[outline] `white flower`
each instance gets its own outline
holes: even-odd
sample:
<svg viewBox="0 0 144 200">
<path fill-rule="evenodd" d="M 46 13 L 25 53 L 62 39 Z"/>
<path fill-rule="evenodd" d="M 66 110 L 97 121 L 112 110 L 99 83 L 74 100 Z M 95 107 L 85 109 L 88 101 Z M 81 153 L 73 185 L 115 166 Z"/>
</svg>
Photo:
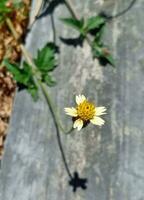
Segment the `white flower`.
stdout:
<svg viewBox="0 0 144 200">
<path fill-rule="evenodd" d="M 77 128 L 78 131 L 81 130 L 81 129 L 85 123 L 90 121 L 92 124 L 100 126 L 104 125 L 105 121 L 100 117 L 99 116 L 106 114 L 106 109 L 103 105 L 103 107 L 97 107 L 92 103 L 88 101 L 84 95 L 80 95 L 76 96 L 76 101 L 77 105 L 76 108 L 72 107 L 70 108 L 68 107 L 64 109 L 67 115 L 72 116 L 75 120 L 73 126 L 73 128 Z"/>
</svg>

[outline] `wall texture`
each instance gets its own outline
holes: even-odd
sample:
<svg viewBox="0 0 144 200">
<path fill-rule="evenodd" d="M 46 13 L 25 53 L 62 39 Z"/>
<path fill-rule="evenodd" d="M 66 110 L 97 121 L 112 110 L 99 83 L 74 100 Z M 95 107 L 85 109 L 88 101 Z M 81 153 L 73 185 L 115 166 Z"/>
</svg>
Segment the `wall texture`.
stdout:
<svg viewBox="0 0 144 200">
<path fill-rule="evenodd" d="M 0 199 L 3 200 L 109 200 L 144 200 L 144 134 L 144 91 L 143 87 L 144 83 L 144 58 L 143 54 L 144 50 L 144 28 L 143 24 L 144 12 L 144 0 L 137 0 L 133 7 L 122 16 L 108 23 L 105 35 L 105 41 L 110 47 L 116 60 L 116 67 L 115 69 L 110 66 L 104 67 L 100 66 L 97 60 L 92 60 L 90 49 L 86 41 L 83 47 L 76 47 L 68 46 L 60 41 L 60 36 L 65 38 L 70 37 L 76 37 L 77 33 L 60 22 L 59 18 L 71 15 L 63 4 L 58 5 L 54 11 L 53 16 L 57 32 L 56 35 L 57 44 L 60 45 L 60 52 L 59 65 L 54 74 L 58 83 L 55 88 L 48 89 L 53 99 L 53 103 L 57 106 L 57 110 L 64 125 L 67 128 L 71 126 L 71 122 L 68 117 L 64 114 L 63 108 L 74 104 L 74 95 L 82 93 L 97 103 L 98 106 L 103 105 L 108 108 L 108 114 L 104 117 L 106 121 L 105 126 L 100 129 L 91 125 L 79 132 L 75 131 L 71 134 L 67 135 L 61 134 L 63 146 L 68 164 L 72 173 L 77 170 L 81 178 L 88 178 L 87 190 L 78 189 L 76 193 L 72 193 L 72 189 L 68 184 L 69 178 L 65 170 L 57 142 L 56 132 L 51 114 L 43 97 L 37 103 L 33 103 L 31 97 L 24 91 L 17 93 L 5 148 L 5 153 L 2 162 L 0 177 Z M 129 5 L 131 0 L 101 0 L 99 5 L 96 0 L 83 0 L 81 1 L 73 0 L 73 5 L 80 17 L 94 15 L 102 10 L 112 14 L 119 12 Z M 48 15 L 38 20 L 27 37 L 26 46 L 33 55 L 48 41 L 53 40 L 53 30 L 51 20 L 51 15 Z"/>
</svg>

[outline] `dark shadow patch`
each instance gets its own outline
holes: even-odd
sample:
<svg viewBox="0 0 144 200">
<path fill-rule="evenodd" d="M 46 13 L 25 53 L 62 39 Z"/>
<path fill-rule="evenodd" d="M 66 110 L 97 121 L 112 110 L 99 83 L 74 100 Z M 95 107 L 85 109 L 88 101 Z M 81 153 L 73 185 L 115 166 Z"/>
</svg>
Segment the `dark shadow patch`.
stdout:
<svg viewBox="0 0 144 200">
<path fill-rule="evenodd" d="M 108 63 L 109 64 L 111 63 L 104 57 L 100 57 L 98 58 L 100 65 L 103 65 L 101 66 L 106 67 Z"/>
<path fill-rule="evenodd" d="M 57 6 L 61 4 L 64 4 L 64 0 L 55 0 L 51 1 L 47 0 L 44 0 L 43 6 L 42 9 L 42 13 L 40 15 L 35 18 L 37 19 L 41 19 L 39 18 L 45 17 L 50 14 L 52 14 Z"/>
<path fill-rule="evenodd" d="M 100 28 L 96 28 L 89 31 L 89 34 L 93 36 L 96 36 L 98 34 L 96 33 L 101 33 L 105 25 L 103 23 L 101 26 L 98 27 Z"/>
<path fill-rule="evenodd" d="M 69 180 L 69 185 L 73 187 L 73 192 L 76 192 L 78 188 L 80 188 L 84 190 L 88 189 L 87 188 L 87 185 L 86 185 L 88 181 L 87 178 L 80 178 L 78 172 L 74 172 L 74 174 L 70 181 Z"/>
<path fill-rule="evenodd" d="M 18 88 L 18 92 L 19 92 L 26 89 L 28 88 L 24 85 L 19 83 L 17 83 Z"/>
<path fill-rule="evenodd" d="M 60 40 L 65 44 L 71 46 L 78 47 L 76 46 L 81 46 L 82 47 L 83 46 L 83 42 L 84 38 L 80 36 L 76 38 L 66 38 L 60 37 Z"/>
</svg>

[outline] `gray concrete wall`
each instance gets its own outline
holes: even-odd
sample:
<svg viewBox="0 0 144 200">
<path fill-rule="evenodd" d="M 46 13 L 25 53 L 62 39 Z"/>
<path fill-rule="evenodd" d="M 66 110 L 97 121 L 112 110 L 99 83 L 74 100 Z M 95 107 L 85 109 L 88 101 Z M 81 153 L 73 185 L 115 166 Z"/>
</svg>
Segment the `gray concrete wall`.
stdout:
<svg viewBox="0 0 144 200">
<path fill-rule="evenodd" d="M 69 178 L 66 172 L 57 143 L 56 132 L 51 114 L 43 97 L 35 104 L 29 95 L 24 91 L 17 93 L 14 106 L 13 113 L 6 142 L 0 177 L 0 199 L 3 200 L 97 200 L 144 200 L 144 91 L 143 87 L 144 83 L 144 25 L 143 21 L 144 15 L 144 0 L 137 0 L 134 6 L 124 15 L 108 23 L 105 35 L 105 41 L 110 47 L 116 60 L 116 67 L 115 69 L 110 66 L 104 67 L 100 66 L 97 60 L 93 60 L 90 51 L 89 45 L 85 42 L 83 47 L 74 47 L 65 45 L 59 40 L 59 36 L 68 37 L 78 36 L 76 32 L 61 23 L 58 18 L 69 16 L 69 13 L 65 6 L 61 4 L 55 10 L 54 17 L 57 33 L 57 42 L 60 48 L 59 66 L 54 73 L 58 83 L 55 88 L 48 89 L 52 97 L 64 126 L 71 127 L 71 120 L 64 114 L 63 107 L 73 105 L 75 94 L 83 93 L 97 103 L 97 105 L 105 105 L 108 109 L 108 114 L 104 117 L 106 121 L 105 126 L 100 129 L 91 125 L 79 132 L 75 131 L 69 135 L 61 134 L 63 146 L 71 172 L 78 171 L 80 177 L 88 179 L 87 190 L 78 189 L 76 193 L 72 193 L 72 189 L 68 184 Z M 102 9 L 113 14 L 122 10 L 129 5 L 131 0 L 104 0 L 101 6 L 96 4 L 97 0 L 86 0 L 78 1 L 74 0 L 73 5 L 80 16 L 89 16 L 94 15 Z M 41 48 L 47 40 L 53 40 L 53 34 L 50 15 L 36 22 L 31 32 L 27 37 L 26 46 L 33 55 L 37 53 L 37 48 Z"/>
</svg>

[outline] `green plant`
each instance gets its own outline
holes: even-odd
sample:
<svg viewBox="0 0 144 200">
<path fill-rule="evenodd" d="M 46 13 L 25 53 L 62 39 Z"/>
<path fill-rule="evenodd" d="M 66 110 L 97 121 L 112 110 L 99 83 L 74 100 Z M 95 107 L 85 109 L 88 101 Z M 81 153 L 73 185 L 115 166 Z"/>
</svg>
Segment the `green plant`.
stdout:
<svg viewBox="0 0 144 200">
<path fill-rule="evenodd" d="M 13 75 L 14 79 L 16 80 L 17 84 L 21 85 L 30 93 L 34 100 L 37 100 L 38 98 L 38 87 L 35 79 L 35 75 L 37 77 L 38 81 L 40 81 L 51 87 L 52 85 L 53 87 L 56 83 L 53 79 L 51 75 L 51 72 L 55 69 L 57 65 L 57 61 L 55 55 L 57 50 L 56 46 L 52 43 L 48 43 L 40 50 L 38 50 L 37 57 L 33 59 L 33 63 L 34 62 L 36 67 L 33 69 L 31 65 L 27 62 L 25 61 L 23 62 L 23 66 L 21 69 L 18 64 L 13 64 L 9 62 L 9 61 L 5 59 L 3 63 L 6 67 Z"/>
<path fill-rule="evenodd" d="M 67 25 L 75 29 L 79 32 L 81 38 L 86 39 L 91 47 L 93 58 L 98 58 L 100 62 L 103 61 L 105 61 L 106 65 L 108 63 L 112 65 L 113 66 L 115 66 L 114 60 L 111 55 L 109 50 L 104 44 L 102 40 L 103 34 L 104 29 L 106 25 L 106 21 L 104 17 L 97 15 L 98 16 L 94 16 L 87 19 L 80 19 L 80 20 L 73 18 L 75 17 L 67 18 L 61 18 L 61 22 L 62 21 Z"/>
</svg>

